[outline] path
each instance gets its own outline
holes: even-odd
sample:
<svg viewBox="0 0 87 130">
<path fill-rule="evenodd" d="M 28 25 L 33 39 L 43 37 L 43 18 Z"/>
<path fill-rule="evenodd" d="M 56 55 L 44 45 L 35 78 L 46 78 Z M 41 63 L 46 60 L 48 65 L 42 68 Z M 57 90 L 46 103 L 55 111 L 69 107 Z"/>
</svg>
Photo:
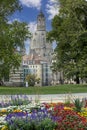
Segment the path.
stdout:
<svg viewBox="0 0 87 130">
<path fill-rule="evenodd" d="M 84 98 L 86 98 L 87 100 L 87 93 L 75 93 L 73 94 L 55 94 L 41 95 L 27 95 L 30 100 L 32 99 L 32 101 L 36 101 L 45 102 L 63 102 L 69 99 L 72 99 L 70 100 L 78 98 L 81 100 Z M 0 95 L 0 101 L 2 101 L 2 100 L 6 102 L 10 100 L 11 100 L 10 95 Z"/>
</svg>

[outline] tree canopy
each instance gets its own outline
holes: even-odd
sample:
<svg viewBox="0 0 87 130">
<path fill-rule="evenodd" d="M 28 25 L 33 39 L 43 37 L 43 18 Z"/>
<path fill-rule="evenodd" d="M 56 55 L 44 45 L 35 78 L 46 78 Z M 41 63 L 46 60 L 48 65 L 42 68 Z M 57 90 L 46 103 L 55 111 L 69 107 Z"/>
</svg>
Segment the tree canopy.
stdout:
<svg viewBox="0 0 87 130">
<path fill-rule="evenodd" d="M 29 32 L 27 24 L 24 22 L 15 21 L 11 23 L 8 21 L 10 21 L 10 17 L 16 12 L 14 11 L 21 11 L 22 7 L 22 6 L 19 1 L 20 0 L 1 0 L 0 3 L 0 77 L 2 77 L 7 74 L 9 73 L 10 69 L 19 67 L 20 65 L 21 60 L 21 56 L 20 53 L 17 52 L 17 48 L 19 47 L 23 48 L 24 44 L 24 42 L 29 36 L 30 38 L 30 32 Z"/>
<path fill-rule="evenodd" d="M 59 0 L 60 7 L 58 15 L 55 16 L 52 21 L 52 32 L 51 30 L 48 34 L 48 39 L 52 41 L 55 40 L 56 40 L 57 46 L 55 50 L 55 58 L 56 62 L 54 64 L 53 68 L 57 69 L 58 70 L 62 70 L 64 71 L 64 75 L 68 78 L 75 77 L 75 78 L 78 84 L 79 82 L 79 78 L 87 77 L 87 1 L 83 0 Z"/>
</svg>

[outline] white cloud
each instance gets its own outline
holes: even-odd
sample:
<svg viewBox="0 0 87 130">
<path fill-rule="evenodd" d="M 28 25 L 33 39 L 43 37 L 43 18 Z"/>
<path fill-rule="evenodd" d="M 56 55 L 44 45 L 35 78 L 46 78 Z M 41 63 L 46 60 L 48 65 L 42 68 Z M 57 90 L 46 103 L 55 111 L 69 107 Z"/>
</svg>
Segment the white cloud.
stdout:
<svg viewBox="0 0 87 130">
<path fill-rule="evenodd" d="M 31 22 L 28 24 L 29 30 L 32 34 L 33 33 L 36 31 L 37 25 L 36 21 L 32 21 L 34 22 Z"/>
<path fill-rule="evenodd" d="M 57 2 L 54 0 L 49 0 L 46 6 L 46 10 L 49 15 L 48 19 L 51 20 L 57 13 L 58 15 L 59 9 L 59 7 L 58 2 Z"/>
<path fill-rule="evenodd" d="M 30 54 L 29 53 L 30 41 L 28 38 L 25 42 L 26 54 Z"/>
<path fill-rule="evenodd" d="M 21 22 L 20 19 L 16 18 L 12 20 L 9 20 L 8 23 L 11 24 L 15 21 Z"/>
<path fill-rule="evenodd" d="M 55 49 L 57 45 L 55 40 L 52 44 L 53 49 Z"/>
<path fill-rule="evenodd" d="M 28 7 L 34 7 L 38 9 L 40 9 L 41 5 L 41 1 L 43 0 L 20 0 L 20 2 L 24 5 Z"/>
</svg>

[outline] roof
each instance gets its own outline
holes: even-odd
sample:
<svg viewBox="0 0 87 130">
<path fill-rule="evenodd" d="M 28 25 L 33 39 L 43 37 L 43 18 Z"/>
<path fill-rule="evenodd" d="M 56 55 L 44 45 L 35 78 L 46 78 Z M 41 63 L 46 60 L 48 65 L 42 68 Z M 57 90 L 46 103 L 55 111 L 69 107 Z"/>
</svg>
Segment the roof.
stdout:
<svg viewBox="0 0 87 130">
<path fill-rule="evenodd" d="M 23 57 L 23 61 L 27 61 L 25 62 L 30 61 L 32 61 L 33 64 L 41 64 L 41 62 L 44 62 L 42 61 L 47 62 L 47 61 L 48 60 L 44 59 L 45 58 L 37 55 L 30 54 L 32 55 L 24 55 Z"/>
</svg>

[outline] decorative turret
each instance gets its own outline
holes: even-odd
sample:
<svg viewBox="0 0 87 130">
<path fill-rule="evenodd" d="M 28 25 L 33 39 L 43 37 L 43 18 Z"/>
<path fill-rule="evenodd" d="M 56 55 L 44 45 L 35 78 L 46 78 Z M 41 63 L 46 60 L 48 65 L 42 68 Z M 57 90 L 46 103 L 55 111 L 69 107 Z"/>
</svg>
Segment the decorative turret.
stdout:
<svg viewBox="0 0 87 130">
<path fill-rule="evenodd" d="M 45 24 L 45 17 L 42 11 L 41 10 L 37 17 L 37 30 L 41 31 L 39 30 L 43 31 L 46 30 L 45 27 L 46 29 Z"/>
</svg>

